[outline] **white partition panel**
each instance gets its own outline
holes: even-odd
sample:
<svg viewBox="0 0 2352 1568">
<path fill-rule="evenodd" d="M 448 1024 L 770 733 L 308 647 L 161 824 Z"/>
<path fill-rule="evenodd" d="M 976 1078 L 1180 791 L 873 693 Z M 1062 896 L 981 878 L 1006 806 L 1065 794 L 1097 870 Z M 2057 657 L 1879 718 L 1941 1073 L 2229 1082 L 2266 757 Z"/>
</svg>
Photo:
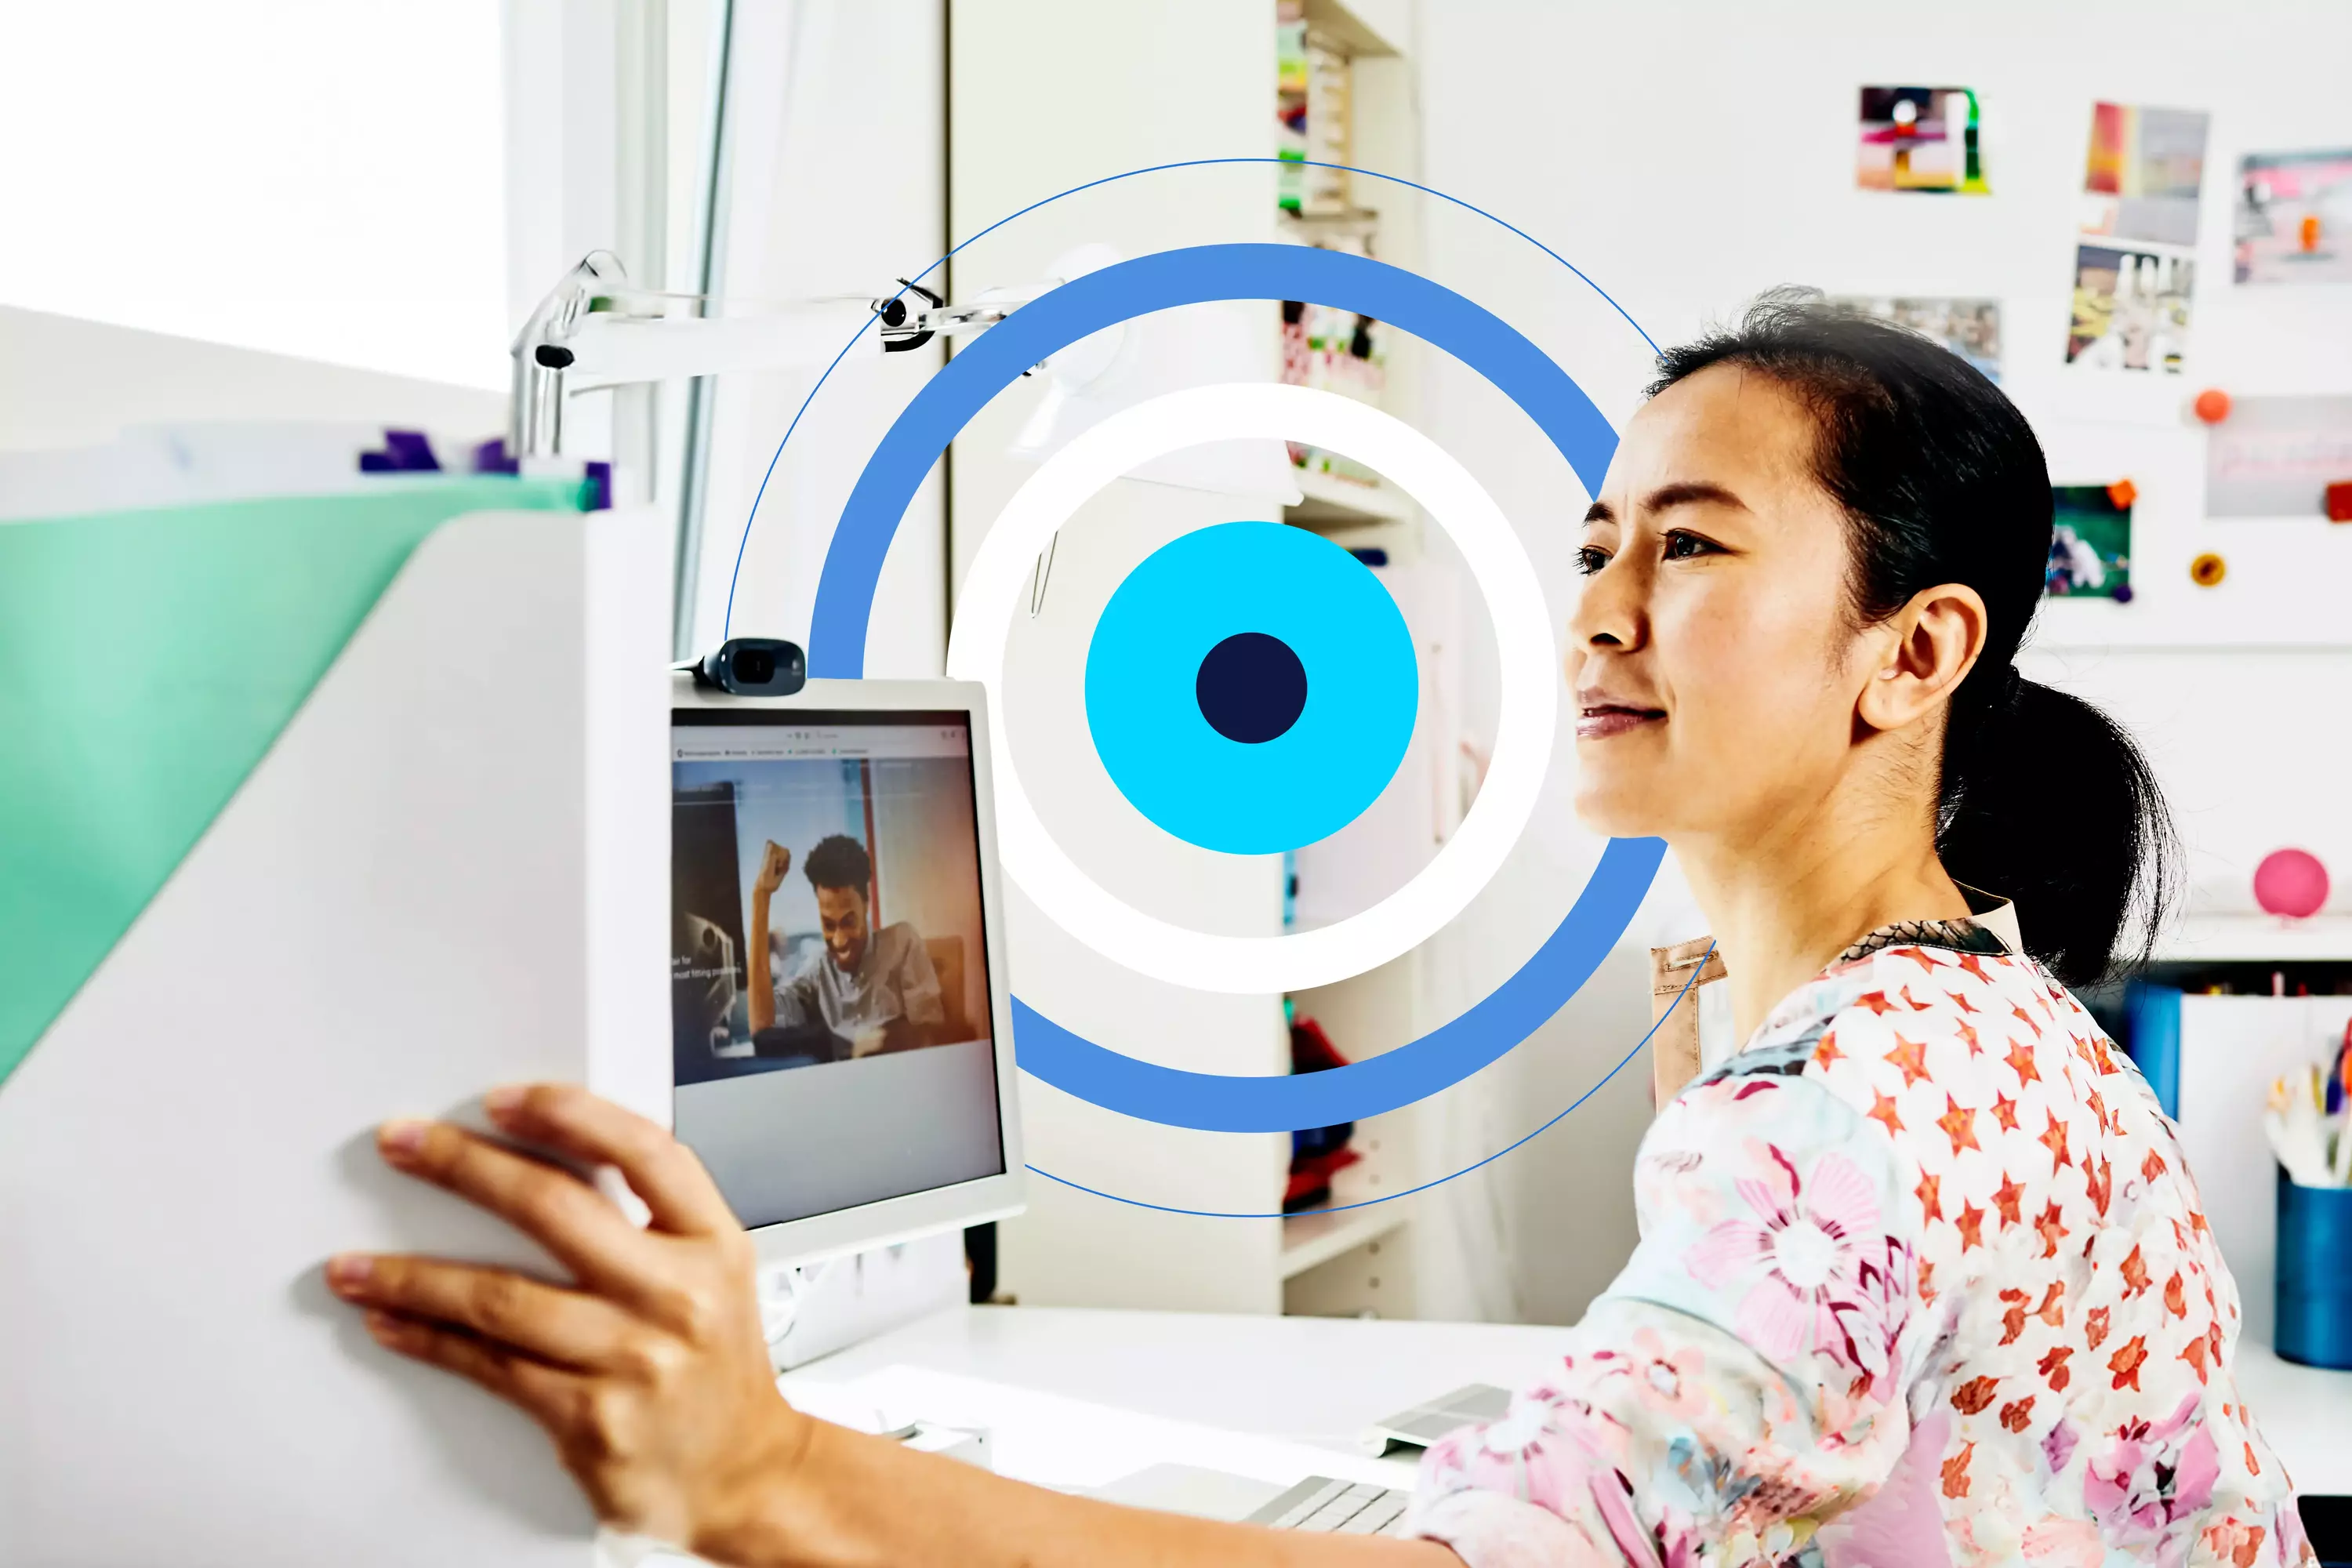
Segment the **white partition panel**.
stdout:
<svg viewBox="0 0 2352 1568">
<path fill-rule="evenodd" d="M 322 1261 L 341 1248 L 418 1248 L 526 1263 L 534 1254 L 504 1227 L 383 1167 L 370 1132 L 387 1115 L 439 1112 L 503 1079 L 582 1079 L 650 1114 L 667 1115 L 665 539 L 649 513 L 478 513 L 428 537 L 244 786 L 0 1093 L 0 1563 L 60 1568 L 134 1563 L 585 1565 L 593 1521 L 544 1440 L 524 1418 L 454 1378 L 390 1357 L 321 1284 Z"/>
</svg>

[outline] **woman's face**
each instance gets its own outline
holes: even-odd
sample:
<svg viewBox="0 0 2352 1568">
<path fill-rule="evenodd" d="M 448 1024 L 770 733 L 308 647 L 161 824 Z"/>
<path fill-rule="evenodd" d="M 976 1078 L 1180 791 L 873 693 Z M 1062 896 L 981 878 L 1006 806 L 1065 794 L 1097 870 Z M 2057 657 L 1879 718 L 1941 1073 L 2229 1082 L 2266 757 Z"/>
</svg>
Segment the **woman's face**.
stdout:
<svg viewBox="0 0 2352 1568">
<path fill-rule="evenodd" d="M 1590 826 L 1613 836 L 1756 836 L 1825 797 L 1849 760 L 1865 658 L 1848 610 L 1848 532 L 1844 515 L 1810 474 L 1816 426 L 1804 404 L 1773 380 L 1734 364 L 1717 364 L 1685 379 L 1649 402 L 1632 422 L 1584 527 L 1582 566 L 1589 575 L 1572 626 L 1568 671 L 1577 715 L 1578 812 Z"/>
</svg>

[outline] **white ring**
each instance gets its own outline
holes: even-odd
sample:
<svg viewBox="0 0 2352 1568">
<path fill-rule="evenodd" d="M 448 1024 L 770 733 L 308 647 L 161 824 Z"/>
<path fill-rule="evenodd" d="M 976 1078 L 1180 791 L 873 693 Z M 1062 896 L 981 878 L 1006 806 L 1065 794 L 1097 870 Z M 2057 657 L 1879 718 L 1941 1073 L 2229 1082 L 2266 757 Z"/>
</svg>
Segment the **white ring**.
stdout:
<svg viewBox="0 0 2352 1568">
<path fill-rule="evenodd" d="M 1556 649 L 1533 563 L 1499 508 L 1463 466 L 1419 431 L 1378 409 L 1329 392 L 1286 384 L 1249 383 L 1199 386 L 1154 397 L 1108 416 L 1049 458 L 1010 499 L 977 550 L 954 620 L 946 664 L 952 678 L 980 681 L 988 689 L 1002 864 L 1047 916 L 1088 946 L 1139 973 L 1197 990 L 1256 995 L 1323 985 L 1363 973 L 1416 947 L 1460 913 L 1498 871 L 1532 815 L 1551 752 L 1557 720 Z M 1034 560 L 1054 533 L 1096 492 L 1140 464 L 1169 452 L 1210 442 L 1255 437 L 1297 440 L 1368 461 L 1420 501 L 1459 546 L 1491 611 L 1500 656 L 1498 735 L 1481 793 L 1454 836 L 1409 883 L 1376 905 L 1328 927 L 1276 937 L 1236 937 L 1202 932 L 1159 920 L 1111 895 L 1071 860 L 1048 832 L 1022 787 L 1007 734 L 1002 679 L 1013 607 Z"/>
</svg>

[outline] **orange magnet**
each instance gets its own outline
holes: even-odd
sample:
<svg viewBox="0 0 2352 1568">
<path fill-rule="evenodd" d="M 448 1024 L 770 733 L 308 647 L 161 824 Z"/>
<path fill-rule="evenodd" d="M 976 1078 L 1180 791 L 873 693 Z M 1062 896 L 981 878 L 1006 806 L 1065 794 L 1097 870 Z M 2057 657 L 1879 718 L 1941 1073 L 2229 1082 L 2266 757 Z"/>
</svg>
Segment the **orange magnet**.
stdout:
<svg viewBox="0 0 2352 1568">
<path fill-rule="evenodd" d="M 2228 393 L 2217 388 L 2208 388 L 2198 394 L 2192 405 L 2193 412 L 2200 420 L 2210 425 L 2221 423 L 2227 418 L 2231 409 L 2232 400 Z"/>
<path fill-rule="evenodd" d="M 2321 232 L 2321 223 L 2317 215 L 2306 215 L 2302 218 L 2299 227 L 2300 248 L 2306 253 L 2317 252 Z"/>
<path fill-rule="evenodd" d="M 2206 552 L 2199 555 L 2191 562 L 2189 572 L 2192 581 L 2200 586 L 2208 588 L 2217 585 L 2223 580 L 2227 571 L 2225 560 L 2219 553 Z"/>
<path fill-rule="evenodd" d="M 2136 501 L 2137 492 L 2135 484 L 2128 479 L 2121 479 L 2106 486 L 2106 493 L 2112 504 L 2120 510 L 2128 510 Z"/>
</svg>

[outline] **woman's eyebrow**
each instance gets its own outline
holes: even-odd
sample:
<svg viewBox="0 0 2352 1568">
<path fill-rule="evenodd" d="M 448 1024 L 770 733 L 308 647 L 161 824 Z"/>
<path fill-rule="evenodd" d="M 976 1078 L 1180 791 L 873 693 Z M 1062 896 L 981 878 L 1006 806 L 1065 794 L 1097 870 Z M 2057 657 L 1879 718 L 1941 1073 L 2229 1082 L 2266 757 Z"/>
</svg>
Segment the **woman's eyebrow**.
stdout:
<svg viewBox="0 0 2352 1568">
<path fill-rule="evenodd" d="M 1685 505 L 1715 504 L 1747 510 L 1750 509 L 1735 493 L 1719 485 L 1704 481 L 1684 481 L 1664 486 L 1649 493 L 1642 501 L 1641 510 L 1653 513 Z M 1604 501 L 1595 500 L 1589 508 L 1582 521 L 1586 526 L 1618 521 L 1613 510 Z"/>
<path fill-rule="evenodd" d="M 1685 481 L 1667 485 L 1652 491 L 1643 500 L 1643 510 L 1656 512 L 1680 506 L 1696 504 L 1715 504 L 1748 511 L 1747 504 L 1733 492 L 1719 485 L 1704 481 Z"/>
</svg>

